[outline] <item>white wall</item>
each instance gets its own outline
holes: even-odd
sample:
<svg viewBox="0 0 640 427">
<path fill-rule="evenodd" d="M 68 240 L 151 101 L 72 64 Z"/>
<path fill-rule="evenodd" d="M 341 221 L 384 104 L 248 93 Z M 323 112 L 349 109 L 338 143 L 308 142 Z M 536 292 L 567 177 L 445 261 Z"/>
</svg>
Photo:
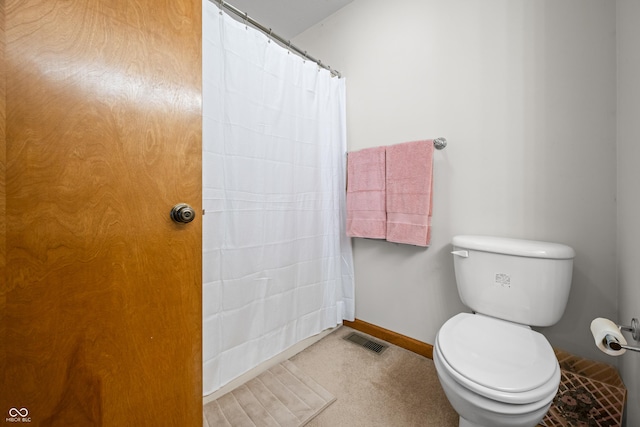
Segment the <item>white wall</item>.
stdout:
<svg viewBox="0 0 640 427">
<path fill-rule="evenodd" d="M 438 329 L 450 316 L 465 309 L 457 296 L 450 253 L 450 239 L 457 234 L 485 234 L 554 241 L 571 245 L 576 251 L 573 286 L 565 316 L 556 326 L 542 330 L 554 346 L 594 359 L 617 363 L 594 347 L 588 324 L 596 316 L 616 318 L 618 302 L 615 255 L 616 247 L 616 73 L 615 2 L 598 0 L 529 1 L 519 0 L 357 0 L 295 39 L 294 43 L 343 73 L 347 80 L 349 150 L 441 136 L 447 137 L 450 146 L 435 154 L 435 176 L 432 247 L 425 249 L 372 240 L 354 239 L 357 318 L 432 344 Z"/>
<path fill-rule="evenodd" d="M 618 44 L 618 263 L 620 294 L 619 293 L 620 310 L 619 321 L 628 324 L 633 317 L 640 318 L 640 256 L 637 243 L 640 239 L 640 192 L 638 188 L 640 181 L 640 88 L 640 51 L 637 44 L 640 39 L 640 3 L 636 0 L 618 0 L 618 20 L 617 24 Z M 640 353 L 627 352 L 621 359 L 623 379 L 628 389 L 627 426 L 640 426 Z M 626 335 L 631 344 L 637 344 Z"/>
</svg>

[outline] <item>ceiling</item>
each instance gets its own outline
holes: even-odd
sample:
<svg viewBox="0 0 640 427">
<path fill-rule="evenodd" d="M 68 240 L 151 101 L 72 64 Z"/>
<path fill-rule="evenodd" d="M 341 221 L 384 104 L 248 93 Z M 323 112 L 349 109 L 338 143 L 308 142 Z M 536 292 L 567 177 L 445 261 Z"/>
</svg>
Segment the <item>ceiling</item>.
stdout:
<svg viewBox="0 0 640 427">
<path fill-rule="evenodd" d="M 225 1 L 248 15 L 286 40 L 291 39 L 353 1 L 354 0 L 229 0 Z"/>
</svg>

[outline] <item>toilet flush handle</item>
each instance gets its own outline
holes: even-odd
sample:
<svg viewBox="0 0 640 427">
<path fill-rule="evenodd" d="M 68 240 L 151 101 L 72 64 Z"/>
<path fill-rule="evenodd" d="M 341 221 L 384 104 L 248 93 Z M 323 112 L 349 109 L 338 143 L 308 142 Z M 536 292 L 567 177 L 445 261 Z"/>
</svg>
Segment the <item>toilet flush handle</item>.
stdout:
<svg viewBox="0 0 640 427">
<path fill-rule="evenodd" d="M 460 250 L 456 251 L 452 251 L 451 254 L 465 258 L 468 258 L 469 256 L 469 252 L 466 250 Z"/>
</svg>

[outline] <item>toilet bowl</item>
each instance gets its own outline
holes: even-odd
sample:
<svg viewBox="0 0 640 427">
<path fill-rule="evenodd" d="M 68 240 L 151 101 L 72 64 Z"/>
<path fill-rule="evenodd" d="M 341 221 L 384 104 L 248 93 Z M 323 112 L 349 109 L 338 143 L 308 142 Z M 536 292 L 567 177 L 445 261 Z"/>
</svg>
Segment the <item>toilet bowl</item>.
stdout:
<svg viewBox="0 0 640 427">
<path fill-rule="evenodd" d="M 533 427 L 545 416 L 556 394 L 560 380 L 560 369 L 552 348 L 543 336 L 527 327 L 477 314 L 462 313 L 450 319 L 441 329 L 436 338 L 433 357 L 439 380 L 448 399 L 460 417 L 460 427 Z"/>
<path fill-rule="evenodd" d="M 530 326 L 550 326 L 558 322 L 565 310 L 571 284 L 574 250 L 563 244 L 487 236 L 455 236 L 453 240 L 454 270 L 460 299 L 473 313 L 460 313 L 446 321 L 436 336 L 433 357 L 438 377 L 448 399 L 460 417 L 460 427 L 535 427 L 544 417 L 555 397 L 560 381 L 560 368 L 552 347 L 543 335 L 533 330 Z"/>
</svg>

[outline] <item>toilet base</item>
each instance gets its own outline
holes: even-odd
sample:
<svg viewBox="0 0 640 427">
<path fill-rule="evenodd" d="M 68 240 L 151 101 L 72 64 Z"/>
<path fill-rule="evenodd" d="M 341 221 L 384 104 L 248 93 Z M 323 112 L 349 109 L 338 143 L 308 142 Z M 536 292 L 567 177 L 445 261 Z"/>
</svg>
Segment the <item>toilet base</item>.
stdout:
<svg viewBox="0 0 640 427">
<path fill-rule="evenodd" d="M 491 427 L 489 426 L 482 426 L 478 424 L 474 423 L 471 422 L 467 420 L 460 416 L 459 419 L 459 427 Z"/>
<path fill-rule="evenodd" d="M 481 424 L 474 423 L 460 416 L 459 417 L 459 427 L 494 427 L 493 425 L 489 425 Z"/>
</svg>

